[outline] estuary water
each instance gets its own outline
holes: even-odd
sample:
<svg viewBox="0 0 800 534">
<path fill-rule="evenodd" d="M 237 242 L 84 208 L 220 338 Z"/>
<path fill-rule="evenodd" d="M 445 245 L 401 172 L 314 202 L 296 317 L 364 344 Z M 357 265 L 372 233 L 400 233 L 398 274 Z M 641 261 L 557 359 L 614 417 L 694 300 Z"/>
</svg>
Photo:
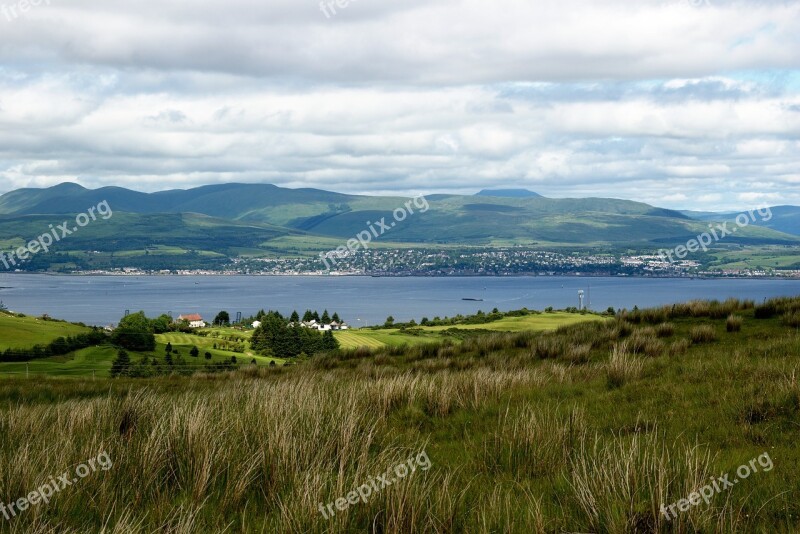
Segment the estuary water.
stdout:
<svg viewBox="0 0 800 534">
<path fill-rule="evenodd" d="M 170 312 L 176 318 L 179 314 L 198 313 L 210 322 L 219 310 L 227 310 L 233 319 L 239 311 L 246 317 L 262 309 L 275 309 L 287 314 L 295 309 L 302 314 L 306 309 L 335 311 L 353 327 L 382 323 L 390 314 L 398 321 L 489 311 L 496 307 L 501 310 L 559 308 L 578 306 L 578 290 L 585 291 L 585 303 L 592 309 L 648 307 L 697 299 L 724 299 L 732 297 L 760 302 L 769 297 L 800 295 L 800 280 L 744 279 L 717 279 L 529 276 L 519 277 L 469 277 L 437 278 L 415 277 L 287 276 L 71 276 L 6 273 L 0 275 L 0 298 L 9 309 L 30 315 L 41 315 L 94 325 L 116 324 L 126 311 L 145 311 L 150 317 Z"/>
</svg>

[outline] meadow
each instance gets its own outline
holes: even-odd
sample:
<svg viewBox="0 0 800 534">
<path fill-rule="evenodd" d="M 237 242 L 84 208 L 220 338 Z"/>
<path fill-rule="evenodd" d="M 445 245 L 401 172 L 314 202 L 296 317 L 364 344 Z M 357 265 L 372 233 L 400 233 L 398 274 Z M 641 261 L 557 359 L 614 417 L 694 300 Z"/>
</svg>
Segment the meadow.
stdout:
<svg viewBox="0 0 800 534">
<path fill-rule="evenodd" d="M 800 298 L 755 306 L 752 302 L 696 303 L 620 314 L 614 318 L 565 326 L 553 331 L 503 332 L 413 346 L 342 349 L 292 367 L 252 367 L 224 374 L 137 380 L 14 378 L 0 380 L 0 502 L 8 503 L 104 451 L 115 464 L 109 471 L 97 471 L 9 521 L 0 516 L 0 531 L 17 533 L 94 532 L 372 532 L 376 533 L 545 532 L 793 532 L 800 529 L 800 450 L 795 446 L 800 419 Z M 430 460 L 430 470 L 416 471 L 326 519 L 320 509 L 423 451 Z M 666 519 L 661 507 L 680 502 L 725 474 L 738 483 Z M 750 477 L 737 479 L 737 468 L 767 453 L 773 468 L 758 463 Z"/>
<path fill-rule="evenodd" d="M 87 327 L 61 321 L 44 320 L 40 317 L 20 317 L 0 312 L 0 351 L 9 348 L 26 348 L 38 344 L 46 344 L 60 337 L 75 335 L 90 331 Z"/>
<path fill-rule="evenodd" d="M 559 312 L 518 317 L 509 317 L 479 325 L 459 325 L 455 327 L 418 327 L 411 330 L 396 328 L 371 329 L 367 328 L 334 332 L 342 348 L 371 348 L 408 346 L 450 340 L 460 342 L 463 337 L 476 335 L 488 331 L 541 331 L 589 320 L 600 320 L 598 315 Z M 262 356 L 250 348 L 249 341 L 253 331 L 224 327 L 201 329 L 193 333 L 171 332 L 156 335 L 156 349 L 151 353 L 129 351 L 132 361 L 136 362 L 147 356 L 163 357 L 168 344 L 183 355 L 187 365 L 196 366 L 227 361 L 234 357 L 242 364 L 254 363 L 259 366 L 282 365 L 288 361 L 280 358 Z M 0 376 L 46 376 L 108 378 L 117 351 L 111 346 L 95 346 L 66 355 L 21 362 L 0 362 Z M 59 337 L 89 331 L 86 327 L 69 323 L 0 313 L 0 348 L 28 348 L 38 343 L 45 344 Z M 192 347 L 197 347 L 200 353 L 198 358 L 189 357 Z M 205 353 L 212 354 L 210 359 L 205 359 Z"/>
<path fill-rule="evenodd" d="M 474 335 L 479 333 L 532 331 L 537 332 L 556 329 L 563 326 L 602 319 L 599 315 L 571 313 L 555 311 L 550 313 L 526 315 L 515 317 L 504 317 L 498 320 L 479 324 L 462 324 L 451 326 L 417 326 L 411 329 L 405 328 L 366 328 L 335 332 L 335 336 L 343 348 L 356 348 L 361 347 L 378 348 L 388 346 L 416 345 L 441 341 L 448 339 L 459 341 L 464 335 Z"/>
</svg>

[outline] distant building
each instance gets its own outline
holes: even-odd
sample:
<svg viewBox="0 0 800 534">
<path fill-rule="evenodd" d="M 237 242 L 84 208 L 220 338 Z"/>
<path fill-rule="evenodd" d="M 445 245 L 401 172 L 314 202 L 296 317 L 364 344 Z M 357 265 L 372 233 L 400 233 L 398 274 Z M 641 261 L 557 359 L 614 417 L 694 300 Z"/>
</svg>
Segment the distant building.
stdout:
<svg viewBox="0 0 800 534">
<path fill-rule="evenodd" d="M 301 326 L 307 328 L 320 331 L 339 330 L 346 330 L 350 327 L 346 323 L 342 322 L 340 323 L 335 321 L 329 324 L 318 323 L 316 320 L 311 320 L 300 323 Z"/>
<path fill-rule="evenodd" d="M 187 321 L 190 327 L 195 328 L 203 328 L 207 325 L 203 320 L 202 316 L 198 314 L 191 314 L 187 315 L 179 315 L 177 322 Z"/>
</svg>

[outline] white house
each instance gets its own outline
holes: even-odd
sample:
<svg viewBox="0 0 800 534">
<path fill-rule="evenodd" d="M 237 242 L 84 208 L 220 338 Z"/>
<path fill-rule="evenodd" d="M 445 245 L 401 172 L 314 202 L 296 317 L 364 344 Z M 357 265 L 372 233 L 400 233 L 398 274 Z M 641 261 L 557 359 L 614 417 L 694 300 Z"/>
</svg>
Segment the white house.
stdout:
<svg viewBox="0 0 800 534">
<path fill-rule="evenodd" d="M 301 326 L 311 329 L 320 331 L 339 330 L 345 330 L 350 327 L 344 323 L 333 322 L 329 324 L 318 323 L 315 319 L 310 321 L 301 322 Z"/>
<path fill-rule="evenodd" d="M 179 321 L 187 321 L 190 327 L 195 328 L 203 328 L 207 325 L 203 320 L 201 315 L 197 314 L 191 314 L 187 315 L 180 315 L 177 320 Z"/>
</svg>

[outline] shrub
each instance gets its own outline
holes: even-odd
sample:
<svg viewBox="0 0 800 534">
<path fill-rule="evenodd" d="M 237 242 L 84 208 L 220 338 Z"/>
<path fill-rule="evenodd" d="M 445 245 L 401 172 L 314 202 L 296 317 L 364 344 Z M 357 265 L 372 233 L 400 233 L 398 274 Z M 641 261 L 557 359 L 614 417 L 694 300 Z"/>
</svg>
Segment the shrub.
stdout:
<svg viewBox="0 0 800 534">
<path fill-rule="evenodd" d="M 733 315 L 729 315 L 726 322 L 726 329 L 729 333 L 741 331 L 743 320 L 741 316 Z"/>
<path fill-rule="evenodd" d="M 690 331 L 690 338 L 693 343 L 703 343 L 715 341 L 717 337 L 716 333 L 713 327 L 708 325 L 700 325 L 702 326 L 693 327 Z"/>
</svg>

